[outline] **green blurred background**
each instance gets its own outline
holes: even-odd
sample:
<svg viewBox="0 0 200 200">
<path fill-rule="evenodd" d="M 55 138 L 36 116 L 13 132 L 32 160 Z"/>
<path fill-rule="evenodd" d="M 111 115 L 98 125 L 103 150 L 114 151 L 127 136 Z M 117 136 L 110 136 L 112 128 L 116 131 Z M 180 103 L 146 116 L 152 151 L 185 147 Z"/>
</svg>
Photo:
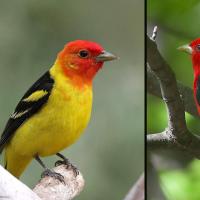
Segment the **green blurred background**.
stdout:
<svg viewBox="0 0 200 200">
<path fill-rule="evenodd" d="M 144 100 L 144 83 L 143 79 L 144 67 L 144 5 L 143 1 L 137 0 L 126 0 L 122 1 L 108 0 L 89 0 L 79 1 L 61 0 L 57 1 L 53 0 L 44 1 L 34 0 L 29 0 L 11 1 L 1 0 L 0 13 L 0 88 L 1 95 L 0 102 L 0 130 L 3 131 L 6 122 L 21 97 L 31 84 L 45 71 L 53 64 L 57 54 L 63 47 L 66 42 L 77 39 L 85 39 L 95 41 L 101 44 L 104 48 L 120 57 L 121 59 L 110 63 L 106 63 L 102 71 L 99 73 L 94 82 L 94 103 L 92 117 L 89 126 L 79 141 L 63 152 L 80 169 L 84 176 L 86 183 L 85 189 L 77 199 L 85 200 L 92 199 L 98 200 L 103 199 L 122 199 L 132 185 L 137 179 L 144 169 Z M 20 179 L 31 187 L 37 182 L 42 171 L 41 167 L 34 160 Z M 54 156 L 43 159 L 48 166 L 52 167 L 57 159 L 57 157 Z"/>
<path fill-rule="evenodd" d="M 193 72 L 190 58 L 187 54 L 177 51 L 177 47 L 189 43 L 194 39 L 200 37 L 200 4 L 198 0 L 190 0 L 192 1 L 184 0 L 167 0 L 163 1 L 157 0 L 147 0 L 147 31 L 150 36 L 154 27 L 152 26 L 158 25 L 158 32 L 157 41 L 158 47 L 161 53 L 176 74 L 177 79 L 187 86 L 192 87 L 193 83 Z M 156 164 L 159 175 L 160 184 L 166 198 L 170 200 L 200 200 L 200 161 L 185 157 L 179 160 L 182 154 L 178 154 L 172 158 L 172 154 L 177 154 L 174 152 L 163 159 L 157 160 Z M 147 101 L 147 125 L 148 133 L 152 133 L 161 132 L 167 125 L 165 106 L 161 100 L 148 94 Z M 200 134 L 200 120 L 186 113 L 186 118 L 189 129 L 196 134 Z M 177 164 L 173 164 L 176 160 Z"/>
</svg>

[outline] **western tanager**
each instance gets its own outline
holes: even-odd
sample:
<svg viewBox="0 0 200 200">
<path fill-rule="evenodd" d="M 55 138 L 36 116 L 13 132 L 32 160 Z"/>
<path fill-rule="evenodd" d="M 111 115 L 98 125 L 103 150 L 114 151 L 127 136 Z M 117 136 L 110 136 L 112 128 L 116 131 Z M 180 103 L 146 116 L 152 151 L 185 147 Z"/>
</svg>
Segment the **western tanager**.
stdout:
<svg viewBox="0 0 200 200">
<path fill-rule="evenodd" d="M 58 53 L 56 61 L 51 68 L 34 83 L 21 99 L 12 115 L 10 117 L 2 134 L 0 141 L 0 153 L 5 148 L 5 168 L 15 176 L 19 177 L 33 158 L 34 158 L 45 168 L 44 175 L 54 176 L 60 178 L 60 175 L 47 168 L 41 160 L 40 157 L 47 156 L 55 154 L 64 159 L 65 164 L 69 164 L 68 160 L 61 154 L 59 152 L 67 147 L 76 141 L 86 127 L 90 119 L 92 104 L 92 82 L 95 75 L 102 67 L 104 62 L 116 59 L 114 55 L 105 51 L 99 44 L 89 41 L 78 40 L 67 43 L 61 52 Z"/>
<path fill-rule="evenodd" d="M 193 90 L 194 94 L 194 98 L 197 108 L 199 115 L 200 113 L 200 38 L 199 38 L 195 40 L 194 40 L 189 44 L 184 45 L 178 48 L 180 50 L 190 54 L 191 56 L 191 57 L 194 73 Z"/>
</svg>

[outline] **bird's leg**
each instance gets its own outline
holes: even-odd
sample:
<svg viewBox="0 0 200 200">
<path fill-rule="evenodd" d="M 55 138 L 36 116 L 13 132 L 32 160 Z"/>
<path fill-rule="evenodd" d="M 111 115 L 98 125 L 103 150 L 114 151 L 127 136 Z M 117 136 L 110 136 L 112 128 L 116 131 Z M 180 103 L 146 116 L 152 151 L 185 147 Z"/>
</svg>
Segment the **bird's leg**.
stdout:
<svg viewBox="0 0 200 200">
<path fill-rule="evenodd" d="M 64 177 L 59 173 L 57 173 L 54 171 L 46 167 L 45 165 L 39 157 L 38 155 L 36 156 L 35 157 L 35 158 L 44 169 L 44 170 L 41 175 L 41 179 L 42 178 L 46 176 L 49 176 L 59 180 L 60 182 L 65 183 L 64 181 Z"/>
<path fill-rule="evenodd" d="M 66 158 L 66 157 L 59 153 L 56 153 L 57 156 L 63 159 L 64 160 L 60 160 L 56 161 L 55 166 L 61 165 L 62 164 L 66 165 L 67 170 L 69 168 L 71 168 L 72 169 L 76 177 L 79 173 L 79 169 L 78 171 L 77 167 L 70 163 L 69 159 Z"/>
</svg>

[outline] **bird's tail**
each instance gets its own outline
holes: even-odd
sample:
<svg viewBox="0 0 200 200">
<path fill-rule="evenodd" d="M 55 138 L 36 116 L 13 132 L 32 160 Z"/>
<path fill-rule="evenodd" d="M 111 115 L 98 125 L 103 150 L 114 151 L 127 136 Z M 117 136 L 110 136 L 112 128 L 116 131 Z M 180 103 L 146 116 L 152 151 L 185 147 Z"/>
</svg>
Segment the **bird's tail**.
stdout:
<svg viewBox="0 0 200 200">
<path fill-rule="evenodd" d="M 3 151 L 4 147 L 3 145 L 1 146 L 0 144 L 0 155 Z"/>
<path fill-rule="evenodd" d="M 3 134 L 0 139 L 0 155 L 3 151 L 3 150 L 5 147 L 7 141 L 5 136 Z"/>
</svg>

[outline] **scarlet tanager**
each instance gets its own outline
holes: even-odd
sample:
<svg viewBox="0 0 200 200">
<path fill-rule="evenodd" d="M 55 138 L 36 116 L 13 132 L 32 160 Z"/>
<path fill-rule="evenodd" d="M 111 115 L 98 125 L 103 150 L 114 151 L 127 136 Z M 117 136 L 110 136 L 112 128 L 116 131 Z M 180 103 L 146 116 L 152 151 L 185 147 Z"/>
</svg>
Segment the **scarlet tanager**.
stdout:
<svg viewBox="0 0 200 200">
<path fill-rule="evenodd" d="M 193 41 L 189 44 L 184 45 L 179 47 L 178 50 L 180 50 L 190 54 L 191 56 L 193 68 L 194 74 L 193 89 L 195 102 L 197 107 L 198 112 L 200 115 L 200 38 L 197 39 Z"/>
<path fill-rule="evenodd" d="M 55 154 L 63 159 L 63 163 L 70 165 L 69 161 L 59 152 L 75 142 L 79 137 L 88 124 L 90 118 L 92 106 L 92 82 L 95 75 L 102 67 L 104 62 L 118 58 L 112 54 L 107 52 L 98 44 L 90 41 L 78 40 L 67 43 L 61 52 L 59 52 L 56 60 L 52 67 L 34 83 L 21 99 L 12 115 L 10 117 L 2 134 L 0 141 L 0 153 L 5 149 L 5 168 L 16 177 L 19 177 L 34 157 L 44 168 L 43 176 L 48 175 L 60 179 L 61 175 L 51 170 L 45 166 L 40 157 L 47 156 Z M 76 172 L 77 168 L 73 167 Z"/>
</svg>

